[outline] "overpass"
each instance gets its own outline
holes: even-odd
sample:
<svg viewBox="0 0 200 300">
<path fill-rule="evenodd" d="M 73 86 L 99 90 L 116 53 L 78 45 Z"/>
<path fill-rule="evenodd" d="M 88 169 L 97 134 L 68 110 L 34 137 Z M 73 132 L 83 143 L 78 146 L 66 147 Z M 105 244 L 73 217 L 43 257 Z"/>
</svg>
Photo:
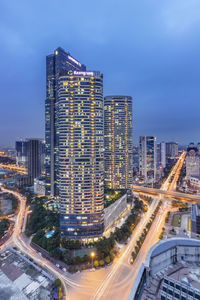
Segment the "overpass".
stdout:
<svg viewBox="0 0 200 300">
<path fill-rule="evenodd" d="M 143 193 L 153 195 L 159 196 L 160 195 L 164 195 L 165 197 L 170 199 L 173 200 L 175 199 L 187 202 L 196 203 L 200 203 L 200 196 L 194 195 L 192 194 L 182 193 L 174 191 L 167 190 L 167 191 L 159 189 L 147 187 L 141 186 L 133 185 L 133 192 Z"/>
<path fill-rule="evenodd" d="M 4 169 L 15 171 L 23 174 L 27 174 L 27 170 L 26 168 L 22 166 L 18 166 L 14 164 L 0 164 L 0 170 L 1 168 Z"/>
</svg>

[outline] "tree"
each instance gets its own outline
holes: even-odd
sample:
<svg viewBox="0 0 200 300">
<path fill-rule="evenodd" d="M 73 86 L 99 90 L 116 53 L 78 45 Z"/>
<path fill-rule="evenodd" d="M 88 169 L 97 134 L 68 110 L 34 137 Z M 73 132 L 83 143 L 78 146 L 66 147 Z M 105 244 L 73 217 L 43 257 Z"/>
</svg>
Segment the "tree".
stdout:
<svg viewBox="0 0 200 300">
<path fill-rule="evenodd" d="M 68 264 L 70 259 L 70 251 L 71 250 L 67 249 L 66 250 L 63 254 L 64 261 Z"/>
<path fill-rule="evenodd" d="M 61 280 L 60 279 L 56 279 L 54 282 L 54 285 L 58 288 L 62 286 Z"/>
<path fill-rule="evenodd" d="M 50 251 L 50 256 L 51 256 L 57 259 L 61 259 L 62 257 L 62 253 L 60 249 L 58 248 L 56 248 Z"/>
</svg>

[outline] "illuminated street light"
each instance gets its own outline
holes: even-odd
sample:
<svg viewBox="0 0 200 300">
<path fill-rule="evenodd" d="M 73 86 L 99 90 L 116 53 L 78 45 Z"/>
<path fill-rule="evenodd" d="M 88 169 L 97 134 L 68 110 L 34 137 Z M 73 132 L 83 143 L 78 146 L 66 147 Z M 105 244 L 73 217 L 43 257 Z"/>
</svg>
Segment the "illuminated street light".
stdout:
<svg viewBox="0 0 200 300">
<path fill-rule="evenodd" d="M 90 254 L 90 255 L 92 259 L 92 269 L 93 267 L 93 261 L 95 256 L 95 252 L 93 250 Z"/>
</svg>

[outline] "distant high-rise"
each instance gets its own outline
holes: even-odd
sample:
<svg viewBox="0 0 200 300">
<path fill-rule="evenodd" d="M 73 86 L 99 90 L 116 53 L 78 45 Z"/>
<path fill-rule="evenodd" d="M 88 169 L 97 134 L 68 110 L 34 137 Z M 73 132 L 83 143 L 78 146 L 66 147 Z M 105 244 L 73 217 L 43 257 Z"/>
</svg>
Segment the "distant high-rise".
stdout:
<svg viewBox="0 0 200 300">
<path fill-rule="evenodd" d="M 45 156 L 46 188 L 46 194 L 53 196 L 58 196 L 58 185 L 59 181 L 58 172 L 59 170 L 58 152 L 59 137 L 58 120 L 58 84 L 59 76 L 64 75 L 70 70 L 86 70 L 86 67 L 77 60 L 73 58 L 70 54 L 59 47 L 54 52 L 54 54 L 48 55 L 46 58 L 46 90 L 45 113 L 45 132 L 46 150 Z"/>
<path fill-rule="evenodd" d="M 104 171 L 103 148 L 103 77 L 99 72 L 87 71 L 74 71 L 70 70 L 67 75 L 60 76 L 58 82 L 58 107 L 59 155 L 59 180 L 60 216 L 60 225 L 61 235 L 71 238 L 81 239 L 100 236 L 103 232 L 104 190 Z"/>
<path fill-rule="evenodd" d="M 34 183 L 34 179 L 41 176 L 43 167 L 44 151 L 44 142 L 40 139 L 28 139 L 27 142 L 27 148 L 28 166 L 28 173 L 30 184 L 32 184 Z"/>
<path fill-rule="evenodd" d="M 199 154 L 200 156 L 200 143 L 198 143 L 197 146 Z"/>
<path fill-rule="evenodd" d="M 186 159 L 186 177 L 199 177 L 200 173 L 200 161 L 197 147 L 194 146 L 190 144 L 187 150 Z"/>
<path fill-rule="evenodd" d="M 132 129 L 132 97 L 128 96 L 109 96 L 104 98 L 104 143 L 105 151 L 104 155 L 105 159 L 105 187 L 113 189 L 131 189 L 132 185 L 133 173 L 133 152 Z"/>
<path fill-rule="evenodd" d="M 141 136 L 139 139 L 139 171 L 141 176 L 144 176 L 145 181 L 155 181 L 156 179 L 156 161 L 157 151 L 156 138 L 152 136 Z"/>
<path fill-rule="evenodd" d="M 164 142 L 162 142 L 158 144 L 157 147 L 157 166 L 161 166 L 160 165 L 164 168 L 166 167 L 166 143 Z"/>
<path fill-rule="evenodd" d="M 193 233 L 200 234 L 200 205 L 199 203 L 197 204 L 193 204 L 191 210 L 191 230 Z"/>
<path fill-rule="evenodd" d="M 166 154 L 167 160 L 173 159 L 177 158 L 178 154 L 178 143 L 176 142 L 167 142 L 166 145 Z"/>
<path fill-rule="evenodd" d="M 16 164 L 19 166 L 27 166 L 27 141 L 16 141 L 16 147 L 15 145 L 16 153 Z"/>
</svg>

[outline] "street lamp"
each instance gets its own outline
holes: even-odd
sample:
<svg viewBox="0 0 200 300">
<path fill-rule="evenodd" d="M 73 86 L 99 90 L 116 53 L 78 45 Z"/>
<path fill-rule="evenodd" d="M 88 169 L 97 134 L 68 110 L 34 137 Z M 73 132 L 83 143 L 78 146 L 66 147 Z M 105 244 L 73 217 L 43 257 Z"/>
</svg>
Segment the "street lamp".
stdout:
<svg viewBox="0 0 200 300">
<path fill-rule="evenodd" d="M 90 255 L 92 259 L 92 269 L 93 267 L 93 261 L 95 256 L 95 252 L 93 250 L 90 254 Z"/>
</svg>

